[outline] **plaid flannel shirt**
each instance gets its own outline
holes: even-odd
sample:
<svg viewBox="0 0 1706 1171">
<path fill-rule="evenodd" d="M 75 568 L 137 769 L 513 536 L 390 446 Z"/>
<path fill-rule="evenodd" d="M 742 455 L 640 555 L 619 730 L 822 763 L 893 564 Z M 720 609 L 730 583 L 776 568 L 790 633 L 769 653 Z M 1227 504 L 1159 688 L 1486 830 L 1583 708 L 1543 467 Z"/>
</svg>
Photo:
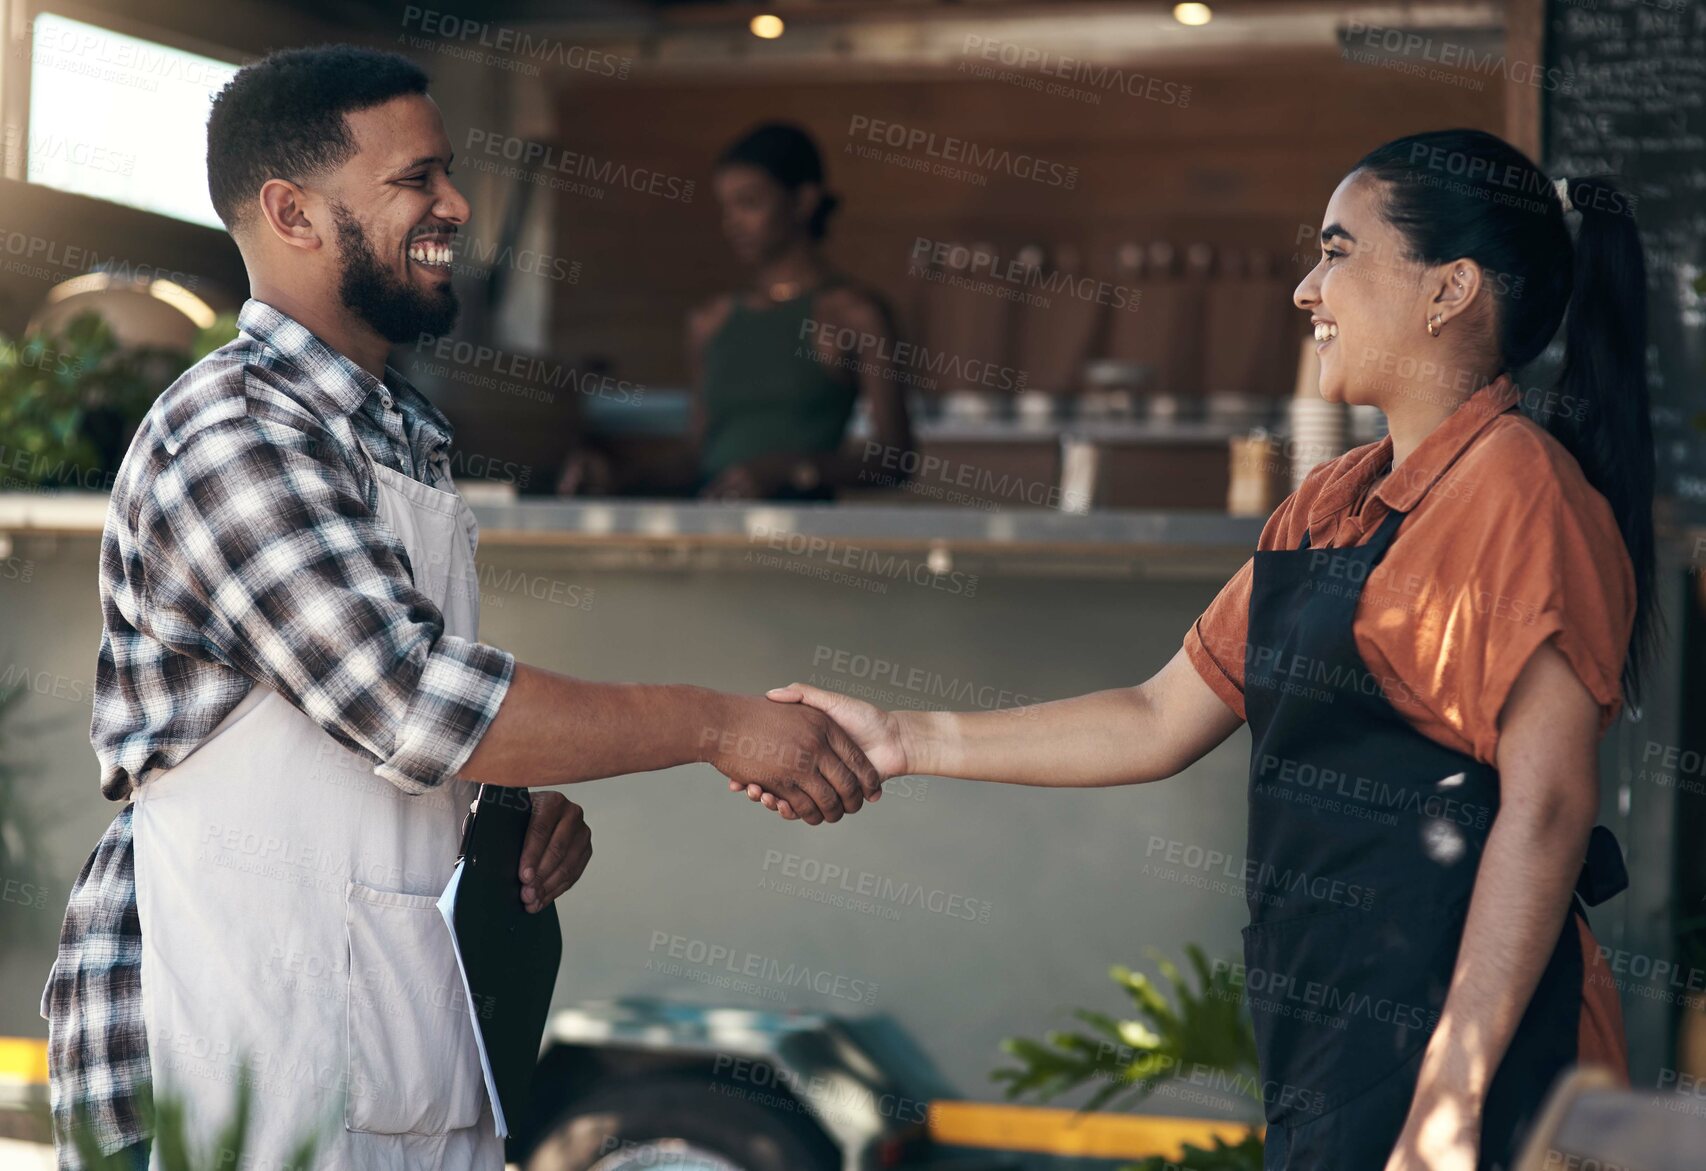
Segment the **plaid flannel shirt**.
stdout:
<svg viewBox="0 0 1706 1171">
<path fill-rule="evenodd" d="M 373 761 L 376 773 L 406 791 L 421 792 L 458 773 L 498 710 L 513 673 L 514 657 L 492 646 L 445 634 L 440 610 L 415 588 L 404 546 L 377 517 L 377 487 L 357 445 L 377 462 L 434 487 L 451 488 L 448 421 L 395 370 L 377 380 L 275 308 L 251 298 L 239 314 L 240 337 L 198 363 L 162 394 L 144 420 L 116 478 L 101 543 L 99 589 L 103 620 L 91 731 L 105 797 L 122 801 L 155 770 L 172 767 L 199 745 L 258 681 L 276 690 L 341 744 Z M 80 1112 L 106 1154 L 145 1139 L 149 1063 L 140 987 L 141 942 L 128 803 L 99 841 L 72 892 L 41 1009 L 48 1021 L 51 1098 L 61 1168 L 76 1168 L 69 1130 Z"/>
</svg>

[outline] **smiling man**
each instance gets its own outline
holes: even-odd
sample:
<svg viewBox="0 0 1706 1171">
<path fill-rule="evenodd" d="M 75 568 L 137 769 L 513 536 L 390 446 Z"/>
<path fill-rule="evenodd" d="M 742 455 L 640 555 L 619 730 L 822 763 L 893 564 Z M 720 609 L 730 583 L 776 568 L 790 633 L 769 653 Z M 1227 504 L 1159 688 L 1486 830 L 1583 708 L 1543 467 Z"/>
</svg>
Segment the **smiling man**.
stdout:
<svg viewBox="0 0 1706 1171">
<path fill-rule="evenodd" d="M 815 711 L 690 687 L 594 684 L 528 666 L 478 638 L 477 526 L 449 478 L 449 422 L 385 362 L 392 345 L 450 329 L 458 311 L 448 263 L 470 207 L 450 180 L 451 148 L 422 71 L 404 57 L 343 46 L 277 53 L 239 72 L 214 103 L 208 125 L 209 192 L 244 257 L 251 285 L 238 339 L 205 358 L 162 394 L 143 422 L 117 476 L 102 542 L 99 584 L 104 623 L 91 734 L 107 798 L 126 802 L 75 884 L 43 1001 L 60 1166 L 81 1166 L 73 1136 L 147 1167 L 150 1093 L 185 1107 L 191 1137 L 204 1152 L 233 1112 L 240 1077 L 256 1089 L 243 1166 L 286 1168 L 301 1137 L 317 1134 L 316 1164 L 376 1171 L 502 1167 L 458 971 L 435 901 L 449 875 L 475 782 L 544 787 L 701 761 L 774 791 L 816 820 L 836 820 L 877 792 L 876 772 L 837 727 Z M 591 851 L 582 811 L 556 792 L 536 796 L 520 877 L 529 910 L 542 911 L 579 878 Z"/>
</svg>

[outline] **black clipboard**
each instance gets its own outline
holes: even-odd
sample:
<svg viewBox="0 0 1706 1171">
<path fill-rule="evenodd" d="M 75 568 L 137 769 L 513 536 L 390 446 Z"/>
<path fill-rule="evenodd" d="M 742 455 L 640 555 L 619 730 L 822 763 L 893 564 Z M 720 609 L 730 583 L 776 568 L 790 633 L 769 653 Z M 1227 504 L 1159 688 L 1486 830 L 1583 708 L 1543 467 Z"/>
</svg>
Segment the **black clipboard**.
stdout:
<svg viewBox="0 0 1706 1171">
<path fill-rule="evenodd" d="M 519 866 L 531 811 L 531 797 L 526 789 L 482 784 L 465 820 L 458 859 L 463 868 L 452 902 L 450 921 L 468 992 L 473 1022 L 479 1033 L 491 1071 L 499 1135 L 513 1133 L 524 1122 L 531 1105 L 532 1084 L 561 958 L 562 938 L 554 903 L 537 913 L 529 913 L 522 902 Z"/>
</svg>

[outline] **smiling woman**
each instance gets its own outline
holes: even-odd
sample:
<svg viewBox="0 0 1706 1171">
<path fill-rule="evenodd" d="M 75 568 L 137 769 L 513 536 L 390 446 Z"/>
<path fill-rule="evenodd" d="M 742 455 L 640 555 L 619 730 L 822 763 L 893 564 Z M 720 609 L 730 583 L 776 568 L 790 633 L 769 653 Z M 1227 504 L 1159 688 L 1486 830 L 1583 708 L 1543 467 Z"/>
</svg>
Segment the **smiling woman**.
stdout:
<svg viewBox="0 0 1706 1171">
<path fill-rule="evenodd" d="M 884 776 L 921 773 L 1064 788 L 1139 783 L 1177 774 L 1247 721 L 1251 730 L 1245 974 L 1263 1083 L 1301 1092 L 1268 1100 L 1265 1167 L 1452 1171 L 1509 1168 L 1556 1077 L 1580 1060 L 1627 1073 L 1619 1005 L 1583 911 L 1627 884 L 1614 838 L 1592 825 L 1598 805 L 1595 746 L 1634 683 L 1650 578 L 1652 450 L 1645 431 L 1642 256 L 1633 225 L 1609 183 L 1572 181 L 1598 204 L 1572 243 L 1553 184 L 1514 148 L 1485 132 L 1449 131 L 1392 142 L 1371 153 L 1342 180 L 1323 216 L 1321 257 L 1294 294 L 1315 323 L 1324 398 L 1381 407 L 1392 434 L 1318 467 L 1269 519 L 1253 556 L 1187 634 L 1182 651 L 1146 684 L 1030 707 L 1024 722 L 1000 713 L 883 712 L 862 701 L 796 683 L 771 698 L 814 705 L 848 729 Z M 1565 391 L 1594 404 L 1587 423 L 1524 417 L 1511 373 L 1533 358 L 1567 315 Z M 1334 906 L 1315 886 L 1379 891 L 1372 905 Z M 1253 878 L 1268 871 L 1309 877 L 1278 897 Z M 772 794 L 747 794 L 788 814 Z"/>
</svg>

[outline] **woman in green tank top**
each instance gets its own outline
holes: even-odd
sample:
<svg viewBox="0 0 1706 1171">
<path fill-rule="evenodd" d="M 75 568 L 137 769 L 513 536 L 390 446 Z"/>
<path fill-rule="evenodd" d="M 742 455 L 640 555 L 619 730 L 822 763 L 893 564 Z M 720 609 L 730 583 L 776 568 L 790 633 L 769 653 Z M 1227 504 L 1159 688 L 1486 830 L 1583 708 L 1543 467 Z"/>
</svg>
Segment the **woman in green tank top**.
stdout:
<svg viewBox="0 0 1706 1171">
<path fill-rule="evenodd" d="M 826 190 L 821 155 L 809 135 L 795 125 L 768 123 L 757 127 L 729 146 L 718 158 L 712 185 L 722 210 L 723 231 L 737 259 L 753 273 L 750 285 L 715 298 L 688 315 L 688 353 L 694 384 L 691 437 L 696 459 L 673 476 L 624 476 L 620 469 L 599 469 L 616 491 L 691 491 L 711 499 L 829 499 L 841 488 L 899 486 L 915 462 L 902 373 L 893 366 L 893 324 L 881 298 L 834 271 L 819 250 L 838 198 Z M 868 439 L 849 441 L 846 433 L 859 397 L 866 399 L 871 427 Z M 586 469 L 571 458 L 560 490 L 586 490 Z"/>
</svg>

